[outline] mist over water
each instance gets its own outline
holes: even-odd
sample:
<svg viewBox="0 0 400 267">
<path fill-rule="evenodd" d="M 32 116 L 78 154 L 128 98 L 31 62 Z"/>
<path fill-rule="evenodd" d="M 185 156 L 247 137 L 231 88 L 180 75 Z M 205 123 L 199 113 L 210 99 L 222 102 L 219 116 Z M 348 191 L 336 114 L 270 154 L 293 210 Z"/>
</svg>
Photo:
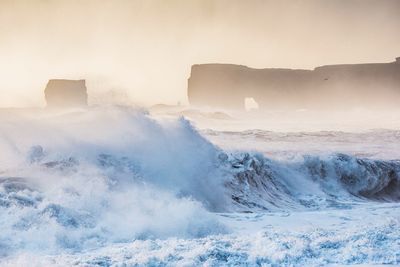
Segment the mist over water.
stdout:
<svg viewBox="0 0 400 267">
<path fill-rule="evenodd" d="M 0 0 L 0 266 L 285 266 L 400 265 L 400 111 L 397 106 L 400 35 L 400 1 L 392 0 L 279 1 L 249 0 L 137 0 L 97 1 Z M 53 83 L 53 98 L 43 94 L 49 79 L 63 79 Z M 195 76 L 192 65 L 204 66 L 207 75 Z M 80 108 L 57 109 L 57 102 L 68 105 L 80 104 Z M 333 64 L 362 64 L 339 66 L 315 67 Z M 241 79 L 236 69 L 243 69 Z"/>
<path fill-rule="evenodd" d="M 178 102 L 187 103 L 187 82 L 192 64 L 211 63 L 225 63 L 240 64 L 256 68 L 293 68 L 312 69 L 320 65 L 389 62 L 399 55 L 399 41 L 398 29 L 400 25 L 399 2 L 390 0 L 376 1 L 372 0 L 304 1 L 258 1 L 196 0 L 192 1 L 176 0 L 166 2 L 159 0 L 111 1 L 45 1 L 3 0 L 0 4 L 0 72 L 2 76 L 0 83 L 0 107 L 18 107 L 44 106 L 43 90 L 48 80 L 57 78 L 76 79 L 87 79 L 90 96 L 111 90 L 125 91 L 130 102 L 149 105 L 160 103 L 174 104 Z"/>
</svg>

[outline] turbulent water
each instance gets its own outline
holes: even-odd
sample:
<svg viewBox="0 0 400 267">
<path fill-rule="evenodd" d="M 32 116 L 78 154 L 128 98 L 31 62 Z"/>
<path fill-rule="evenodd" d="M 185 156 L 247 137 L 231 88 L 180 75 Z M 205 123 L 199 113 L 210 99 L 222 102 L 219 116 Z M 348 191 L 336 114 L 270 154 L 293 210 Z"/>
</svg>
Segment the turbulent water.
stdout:
<svg viewBox="0 0 400 267">
<path fill-rule="evenodd" d="M 400 140 L 400 133 L 395 130 L 377 130 L 358 133 L 334 132 L 275 132 L 259 130 L 236 131 L 198 130 L 189 119 L 173 116 L 155 116 L 143 111 L 127 108 L 108 107 L 48 113 L 43 110 L 19 111 L 6 109 L 0 113 L 0 265 L 9 266 L 195 266 L 199 265 L 214 266 L 317 266 L 331 264 L 400 264 L 400 164 L 397 147 Z"/>
</svg>

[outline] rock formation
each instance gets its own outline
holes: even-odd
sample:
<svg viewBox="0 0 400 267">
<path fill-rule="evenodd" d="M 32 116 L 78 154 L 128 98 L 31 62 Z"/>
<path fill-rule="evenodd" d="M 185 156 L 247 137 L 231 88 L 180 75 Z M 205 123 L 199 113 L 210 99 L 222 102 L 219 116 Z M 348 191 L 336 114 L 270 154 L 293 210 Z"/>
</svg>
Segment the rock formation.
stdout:
<svg viewBox="0 0 400 267">
<path fill-rule="evenodd" d="M 78 107 L 87 106 L 87 98 L 88 100 L 87 89 L 85 84 L 85 80 L 70 80 L 58 79 L 49 80 L 45 90 L 45 96 L 48 107 L 57 108 L 74 107 Z"/>
<path fill-rule="evenodd" d="M 188 97 L 190 104 L 197 106 L 204 106 L 231 109 L 243 109 L 245 98 L 254 98 L 261 109 L 327 109 L 331 108 L 340 109 L 363 107 L 368 108 L 390 108 L 398 106 L 400 102 L 400 58 L 396 58 L 395 62 L 388 63 L 332 65 L 318 67 L 313 70 L 273 69 L 253 69 L 242 65 L 222 64 L 205 64 L 192 66 L 191 73 L 188 83 Z"/>
</svg>

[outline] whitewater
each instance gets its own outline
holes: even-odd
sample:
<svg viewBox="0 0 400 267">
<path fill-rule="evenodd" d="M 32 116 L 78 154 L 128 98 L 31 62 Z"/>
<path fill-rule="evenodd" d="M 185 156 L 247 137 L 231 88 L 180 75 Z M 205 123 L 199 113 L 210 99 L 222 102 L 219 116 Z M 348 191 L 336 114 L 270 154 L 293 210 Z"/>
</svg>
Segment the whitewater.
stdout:
<svg viewBox="0 0 400 267">
<path fill-rule="evenodd" d="M 0 266 L 300 266 L 400 264 L 400 128 L 395 126 L 390 129 L 373 129 L 369 125 L 363 130 L 345 130 L 327 125 L 311 132 L 282 126 L 277 119 L 270 123 L 253 120 L 254 124 L 236 114 L 185 110 L 163 112 L 127 107 L 108 106 L 50 112 L 44 109 L 2 109 L 0 116 Z"/>
</svg>

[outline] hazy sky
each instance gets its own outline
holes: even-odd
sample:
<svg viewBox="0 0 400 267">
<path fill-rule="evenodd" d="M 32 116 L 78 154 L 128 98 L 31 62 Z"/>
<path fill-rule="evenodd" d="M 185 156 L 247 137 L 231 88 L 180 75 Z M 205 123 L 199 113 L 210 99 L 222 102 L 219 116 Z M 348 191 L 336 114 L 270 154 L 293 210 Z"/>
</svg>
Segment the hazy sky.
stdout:
<svg viewBox="0 0 400 267">
<path fill-rule="evenodd" d="M 186 86 L 191 64 L 216 62 L 242 64 L 254 67 L 312 68 L 319 65 L 341 63 L 378 62 L 390 62 L 400 55 L 400 0 L 322 0 L 318 1 L 248 0 L 133 0 L 129 1 L 107 0 L 28 0 L 24 1 L 10 0 L 0 0 L 0 106 L 35 106 L 44 104 L 43 90 L 49 78 L 87 79 L 90 94 L 110 89 L 125 90 L 134 102 L 146 104 L 186 102 Z"/>
</svg>

